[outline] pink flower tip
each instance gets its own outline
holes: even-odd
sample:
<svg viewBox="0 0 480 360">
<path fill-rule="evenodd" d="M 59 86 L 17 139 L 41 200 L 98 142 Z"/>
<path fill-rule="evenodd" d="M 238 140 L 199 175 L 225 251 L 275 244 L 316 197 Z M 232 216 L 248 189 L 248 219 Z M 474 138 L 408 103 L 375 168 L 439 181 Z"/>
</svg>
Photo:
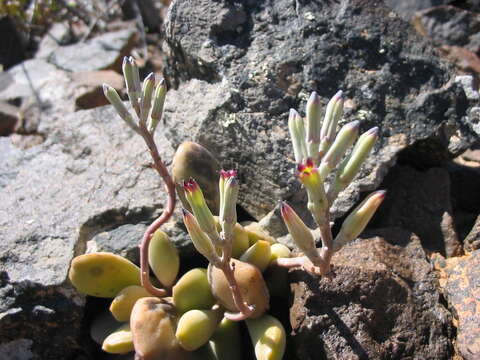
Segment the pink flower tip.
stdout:
<svg viewBox="0 0 480 360">
<path fill-rule="evenodd" d="M 286 201 L 281 201 L 280 206 L 281 215 L 283 218 L 288 217 L 291 213 L 292 215 L 293 210 L 288 204 Z"/>
<path fill-rule="evenodd" d="M 374 127 L 370 129 L 364 134 L 367 136 L 378 136 L 379 128 L 380 127 Z"/>
<path fill-rule="evenodd" d="M 226 170 L 228 171 L 222 170 L 220 172 L 220 176 L 225 180 L 230 179 L 228 178 L 235 177 L 237 175 L 237 171 L 233 169 L 229 170 Z"/>
<path fill-rule="evenodd" d="M 194 179 L 190 178 L 188 181 L 184 181 L 183 184 L 184 190 L 190 193 L 194 192 L 194 191 L 199 189 L 199 187 L 197 183 Z"/>
</svg>

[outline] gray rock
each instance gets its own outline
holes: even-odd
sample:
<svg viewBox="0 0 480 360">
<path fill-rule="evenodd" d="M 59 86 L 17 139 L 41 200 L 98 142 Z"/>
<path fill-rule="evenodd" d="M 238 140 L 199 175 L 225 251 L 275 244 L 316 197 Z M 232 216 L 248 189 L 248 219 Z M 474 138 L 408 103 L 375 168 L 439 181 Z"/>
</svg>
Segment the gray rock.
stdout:
<svg viewBox="0 0 480 360">
<path fill-rule="evenodd" d="M 473 76 L 469 75 L 463 75 L 459 76 L 455 76 L 455 82 L 459 83 L 463 88 L 468 99 L 471 100 L 476 100 L 476 101 L 480 100 L 480 94 L 477 88 L 475 88 Z"/>
<path fill-rule="evenodd" d="M 419 239 L 410 233 L 398 228 L 379 231 L 378 236 L 359 240 L 342 248 L 332 259 L 333 269 L 330 275 L 320 278 L 299 270 L 290 270 L 291 288 L 294 293 L 290 313 L 294 346 L 298 359 L 408 359 L 451 359 L 454 352 L 451 340 L 453 333 L 452 317 L 442 304 L 437 278 L 426 258 Z"/>
<path fill-rule="evenodd" d="M 390 7 L 403 18 L 408 21 L 412 19 L 416 12 L 436 6 L 442 5 L 446 5 L 450 0 L 385 0 L 385 4 Z"/>
<path fill-rule="evenodd" d="M 166 20 L 166 51 L 168 56 L 167 79 L 187 99 L 182 104 L 186 116 L 167 116 L 166 121 L 171 131 L 168 138 L 175 146 L 187 139 L 199 142 L 219 157 L 224 166 L 231 164 L 238 167 L 241 186 L 239 197 L 240 205 L 258 220 L 269 213 L 281 198 L 296 204 L 304 203 L 304 195 L 293 175 L 293 153 L 286 124 L 290 107 L 303 110 L 309 93 L 316 89 L 325 104 L 338 89 L 344 89 L 347 100 L 344 121 L 360 119 L 362 131 L 376 125 L 381 127 L 381 139 L 357 180 L 337 201 L 332 209 L 334 217 L 340 217 L 358 200 L 360 191 L 370 191 L 376 188 L 401 151 L 404 158 L 428 166 L 443 164 L 449 158 L 466 150 L 476 137 L 468 112 L 470 104 L 460 85 L 449 82 L 453 71 L 442 62 L 430 46 L 420 40 L 408 23 L 392 15 L 391 11 L 380 3 L 368 4 L 361 0 L 330 2 L 281 0 L 267 3 L 196 0 L 177 0 L 172 5 Z M 199 121 L 196 112 L 199 102 L 216 103 L 203 121 Z M 200 86 L 196 79 L 208 81 L 209 86 Z M 194 97 L 201 93 L 201 102 Z"/>
<path fill-rule="evenodd" d="M 33 340 L 32 351 L 40 359 L 53 359 L 66 358 L 77 352 L 80 346 L 78 338 L 83 314 L 83 297 L 72 290 L 67 280 L 69 265 L 73 257 L 85 252 L 87 242 L 103 231 L 115 229 L 122 225 L 150 221 L 161 209 L 166 200 L 162 184 L 154 170 L 145 166 L 150 160 L 143 141 L 126 127 L 109 106 L 88 111 L 82 111 L 57 119 L 48 139 L 41 145 L 22 151 L 12 146 L 9 138 L 0 138 L 0 188 L 3 195 L 0 205 L 0 258 L 2 278 L 1 290 L 7 296 L 0 296 L 0 343 L 8 343 L 20 339 L 29 339 Z M 167 160 L 173 156 L 173 150 L 159 130 L 158 141 L 160 153 Z"/>
<path fill-rule="evenodd" d="M 480 35 L 478 31 L 480 27 L 480 17 L 477 13 L 461 9 L 455 6 L 437 6 L 423 11 L 417 14 L 415 20 L 415 24 L 418 30 L 434 42 L 438 46 L 445 45 L 462 47 L 475 53 L 480 51 Z"/>
<path fill-rule="evenodd" d="M 35 55 L 36 58 L 41 58 L 45 59 L 49 57 L 53 52 L 63 45 L 67 45 L 72 39 L 72 35 L 70 29 L 70 25 L 66 22 L 61 23 L 57 23 L 53 24 L 49 30 L 44 36 L 38 45 L 38 49 Z"/>
<path fill-rule="evenodd" d="M 87 242 L 87 248 L 86 253 L 99 252 L 111 252 L 122 256 L 139 265 L 140 261 L 139 245 L 144 233 L 147 228 L 148 224 L 143 223 L 137 224 L 127 224 L 116 227 L 113 229 L 104 231 L 96 235 Z M 162 230 L 167 234 L 172 242 L 178 250 L 182 261 L 195 255 L 196 251 L 183 225 L 183 220 L 175 220 L 178 215 L 174 214 L 173 219 L 162 226 Z"/>
<path fill-rule="evenodd" d="M 133 45 L 136 31 L 134 27 L 104 34 L 83 42 L 61 47 L 56 50 L 49 56 L 48 61 L 63 70 L 72 72 L 102 70 L 111 69 L 119 71 L 121 68 L 121 63 L 123 56 L 128 54 Z"/>
<path fill-rule="evenodd" d="M 0 100 L 11 100 L 19 98 L 35 96 L 35 94 L 39 94 L 52 73 L 56 70 L 56 67 L 42 59 L 31 59 L 23 62 L 0 74 Z"/>
<path fill-rule="evenodd" d="M 426 171 L 419 171 L 407 166 L 394 166 L 385 179 L 381 187 L 387 189 L 387 196 L 371 225 L 375 227 L 399 227 L 410 231 L 418 235 L 424 247 L 430 251 L 434 251 L 450 257 L 460 255 L 463 251 L 461 243 L 454 227 L 453 218 L 453 211 L 450 192 L 451 184 L 448 171 L 442 168 L 432 168 Z"/>
</svg>

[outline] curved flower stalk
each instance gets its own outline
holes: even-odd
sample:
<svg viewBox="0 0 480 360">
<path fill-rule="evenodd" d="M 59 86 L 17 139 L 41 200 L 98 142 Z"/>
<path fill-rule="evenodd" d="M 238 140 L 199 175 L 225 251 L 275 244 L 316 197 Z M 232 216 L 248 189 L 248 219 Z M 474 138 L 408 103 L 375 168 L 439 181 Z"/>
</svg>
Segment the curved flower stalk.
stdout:
<svg viewBox="0 0 480 360">
<path fill-rule="evenodd" d="M 385 197 L 385 191 L 376 191 L 368 197 L 348 216 L 334 241 L 330 221 L 330 208 L 340 192 L 348 186 L 357 174 L 378 139 L 378 128 L 374 127 L 360 136 L 355 144 L 358 135 L 359 121 L 354 121 L 343 126 L 337 135 L 337 125 L 343 113 L 343 98 L 342 91 L 338 91 L 328 103 L 323 123 L 320 128 L 320 104 L 318 95 L 314 92 L 310 97 L 307 103 L 306 113 L 307 117 L 307 135 L 305 135 L 304 123 L 299 114 L 294 110 L 290 110 L 289 128 L 297 164 L 297 176 L 307 191 L 308 199 L 308 208 L 319 227 L 322 245 L 320 249 L 316 248 L 312 233 L 295 212 L 286 202 L 281 202 L 281 215 L 296 245 L 303 252 L 303 256 L 291 258 L 279 258 L 275 260 L 278 265 L 289 268 L 294 267 L 302 267 L 309 272 L 320 275 L 327 274 L 330 270 L 330 262 L 334 252 L 350 241 L 356 238 L 364 229 Z M 335 177 L 331 185 L 326 189 L 327 176 L 337 168 Z M 345 157 L 346 152 L 355 143 L 353 150 Z"/>
<path fill-rule="evenodd" d="M 215 219 L 207 205 L 202 192 L 197 182 L 193 179 L 184 182 L 184 189 L 186 197 L 193 211 L 193 215 L 186 210 L 183 210 L 184 221 L 188 232 L 196 249 L 214 266 L 222 271 L 229 285 L 235 305 L 239 313 L 226 312 L 225 317 L 231 320 L 238 321 L 249 318 L 255 309 L 255 307 L 245 302 L 234 275 L 235 270 L 235 266 L 231 258 L 234 229 L 237 219 L 236 208 L 236 204 L 238 192 L 238 183 L 235 170 L 226 171 L 222 170 L 220 173 L 219 188 L 220 194 L 220 211 L 219 220 L 222 231 L 218 233 L 215 223 Z"/>
<path fill-rule="evenodd" d="M 161 297 L 167 295 L 167 290 L 158 288 L 151 284 L 149 275 L 148 254 L 149 243 L 155 231 L 172 216 L 176 202 L 175 185 L 160 155 L 154 138 L 154 134 L 163 112 L 163 108 L 167 89 L 163 79 L 155 85 L 155 77 L 152 72 L 146 77 L 142 85 L 139 78 L 139 71 L 132 57 L 125 57 L 122 65 L 128 95 L 134 114 L 129 111 L 114 88 L 106 84 L 103 85 L 103 90 L 106 97 L 127 125 L 144 139 L 153 161 L 153 167 L 164 181 L 168 197 L 167 204 L 161 216 L 152 223 L 145 232 L 140 245 L 141 284 L 146 290 L 153 295 Z"/>
</svg>

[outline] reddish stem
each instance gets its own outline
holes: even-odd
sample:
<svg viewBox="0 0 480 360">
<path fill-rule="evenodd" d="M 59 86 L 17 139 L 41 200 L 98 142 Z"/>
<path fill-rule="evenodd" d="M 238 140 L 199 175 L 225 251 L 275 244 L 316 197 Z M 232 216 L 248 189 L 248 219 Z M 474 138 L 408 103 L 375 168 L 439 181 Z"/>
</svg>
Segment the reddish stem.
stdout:
<svg viewBox="0 0 480 360">
<path fill-rule="evenodd" d="M 219 267 L 223 272 L 229 285 L 231 291 L 235 306 L 240 311 L 237 313 L 225 312 L 224 316 L 228 319 L 234 321 L 240 321 L 249 318 L 255 309 L 254 305 L 250 306 L 244 300 L 237 282 L 234 276 L 235 267 L 233 263 L 223 261 L 219 263 Z"/>
<path fill-rule="evenodd" d="M 148 292 L 155 296 L 162 297 L 167 295 L 167 290 L 158 288 L 152 285 L 149 274 L 148 253 L 149 243 L 154 232 L 163 224 L 169 220 L 173 213 L 175 206 L 176 199 L 175 190 L 175 185 L 168 171 L 161 158 L 153 136 L 146 127 L 146 125 L 140 122 L 139 127 L 141 135 L 146 143 L 153 161 L 153 166 L 163 180 L 165 184 L 166 191 L 168 195 L 167 204 L 160 217 L 155 220 L 147 229 L 144 234 L 140 246 L 141 284 Z"/>
</svg>

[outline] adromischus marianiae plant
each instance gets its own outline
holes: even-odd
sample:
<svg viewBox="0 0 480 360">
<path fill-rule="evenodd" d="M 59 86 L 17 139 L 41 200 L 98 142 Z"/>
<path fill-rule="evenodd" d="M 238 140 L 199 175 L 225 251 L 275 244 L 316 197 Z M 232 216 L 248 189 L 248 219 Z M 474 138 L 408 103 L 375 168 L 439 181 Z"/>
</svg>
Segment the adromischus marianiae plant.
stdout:
<svg viewBox="0 0 480 360">
<path fill-rule="evenodd" d="M 215 359 L 234 359 L 235 345 L 231 340 L 238 337 L 238 330 L 232 321 L 246 320 L 258 360 L 276 360 L 282 358 L 285 347 L 285 331 L 279 321 L 265 313 L 269 305 L 269 293 L 261 272 L 269 266 L 300 267 L 314 274 L 323 275 L 328 273 L 333 252 L 360 234 L 386 195 L 382 191 L 373 193 L 348 216 L 334 241 L 330 225 L 330 207 L 340 192 L 350 184 L 374 145 L 378 135 L 378 128 L 373 128 L 361 136 L 348 156 L 344 157 L 358 136 L 358 121 L 347 124 L 336 135 L 336 129 L 343 110 L 342 92 L 337 93 L 328 104 L 324 120 L 321 124 L 319 98 L 314 92 L 307 103 L 306 123 L 295 110 L 290 110 L 289 127 L 292 138 L 299 179 L 308 191 L 308 206 L 320 229 L 322 247 L 317 250 L 311 231 L 287 203 L 282 202 L 281 214 L 293 239 L 303 254 L 291 259 L 289 249 L 278 243 L 272 244 L 261 234 L 250 235 L 237 223 L 236 204 L 238 193 L 238 183 L 235 170 L 221 171 L 218 187 L 220 200 L 218 219 L 211 213 L 198 182 L 191 178 L 183 180 L 184 202 L 183 219 L 195 247 L 210 263 L 208 269 L 194 269 L 188 272 L 175 284 L 179 266 L 178 252 L 165 234 L 158 228 L 172 216 L 175 203 L 175 184 L 162 161 L 155 142 L 154 133 L 162 115 L 166 92 L 164 81 L 155 84 L 154 74 L 149 74 L 141 85 L 137 65 L 131 57 L 124 59 L 123 68 L 128 95 L 134 114 L 132 115 L 111 86 L 104 85 L 104 94 L 127 125 L 144 139 L 153 160 L 153 167 L 164 180 L 168 197 L 168 203 L 162 215 L 147 228 L 140 245 L 140 269 L 125 259 L 113 254 L 99 253 L 81 255 L 73 260 L 69 275 L 72 282 L 80 291 L 93 296 L 115 297 L 109 309 L 118 321 L 129 321 L 104 340 L 103 347 L 107 352 L 120 353 L 135 350 L 137 359 L 185 359 L 207 342 L 213 343 Z M 152 285 L 149 274 L 149 266 L 164 287 L 159 288 Z M 324 185 L 328 174 L 337 168 L 337 174 L 327 190 Z"/>
</svg>

